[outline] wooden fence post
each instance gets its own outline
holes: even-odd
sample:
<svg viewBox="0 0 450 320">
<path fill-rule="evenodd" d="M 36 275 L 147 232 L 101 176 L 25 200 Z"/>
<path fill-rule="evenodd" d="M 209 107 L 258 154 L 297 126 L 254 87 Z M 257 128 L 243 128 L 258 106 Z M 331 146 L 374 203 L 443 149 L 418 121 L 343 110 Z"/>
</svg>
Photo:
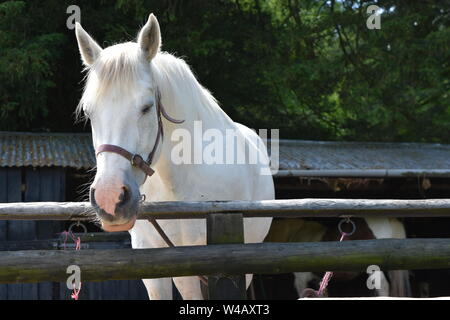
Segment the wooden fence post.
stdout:
<svg viewBox="0 0 450 320">
<path fill-rule="evenodd" d="M 243 220 L 243 214 L 208 214 L 207 219 L 207 244 L 235 244 L 244 243 Z M 230 276 L 222 275 L 208 276 L 208 294 L 210 300 L 246 300 L 246 291 L 245 274 L 242 275 L 234 275 Z"/>
</svg>

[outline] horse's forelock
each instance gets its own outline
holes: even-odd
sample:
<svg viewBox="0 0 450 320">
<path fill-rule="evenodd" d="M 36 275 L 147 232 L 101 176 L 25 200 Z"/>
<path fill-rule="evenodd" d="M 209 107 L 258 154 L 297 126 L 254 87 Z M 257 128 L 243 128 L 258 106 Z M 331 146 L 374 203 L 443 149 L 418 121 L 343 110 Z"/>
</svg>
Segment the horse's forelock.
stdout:
<svg viewBox="0 0 450 320">
<path fill-rule="evenodd" d="M 86 82 L 83 95 L 77 108 L 77 114 L 81 114 L 83 110 L 87 111 L 101 98 L 108 94 L 114 93 L 120 95 L 129 93 L 135 87 L 142 76 L 147 63 L 143 57 L 141 51 L 136 43 L 128 42 L 109 47 L 103 50 L 99 58 L 87 70 Z"/>
</svg>

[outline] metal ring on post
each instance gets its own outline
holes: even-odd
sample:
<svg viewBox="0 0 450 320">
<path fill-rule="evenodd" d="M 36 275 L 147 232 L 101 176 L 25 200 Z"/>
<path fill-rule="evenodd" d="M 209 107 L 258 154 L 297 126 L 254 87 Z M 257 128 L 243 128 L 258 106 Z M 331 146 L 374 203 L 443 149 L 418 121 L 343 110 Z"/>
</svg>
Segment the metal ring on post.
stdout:
<svg viewBox="0 0 450 320">
<path fill-rule="evenodd" d="M 83 233 L 87 234 L 87 228 L 84 224 L 79 221 L 73 223 L 69 226 L 68 231 L 68 232 L 72 232 L 73 234 L 72 228 L 75 227 L 81 227 L 83 229 Z"/>
<path fill-rule="evenodd" d="M 341 220 L 338 225 L 338 229 L 340 233 L 346 235 L 346 236 L 350 236 L 353 235 L 356 230 L 356 226 L 354 222 L 348 218 Z M 342 229 L 342 224 L 344 223 L 350 223 L 352 227 L 352 228 L 351 232 L 344 232 Z"/>
</svg>

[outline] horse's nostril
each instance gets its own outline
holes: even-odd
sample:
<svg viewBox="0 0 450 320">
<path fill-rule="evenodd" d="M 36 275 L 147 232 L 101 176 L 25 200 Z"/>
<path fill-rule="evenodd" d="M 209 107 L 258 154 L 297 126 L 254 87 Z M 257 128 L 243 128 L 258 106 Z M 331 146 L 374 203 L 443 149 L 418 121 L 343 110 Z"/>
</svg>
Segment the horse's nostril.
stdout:
<svg viewBox="0 0 450 320">
<path fill-rule="evenodd" d="M 123 186 L 125 187 L 122 187 L 122 192 L 119 197 L 119 200 L 118 205 L 121 206 L 127 203 L 130 199 L 130 195 L 127 187 Z"/>
</svg>

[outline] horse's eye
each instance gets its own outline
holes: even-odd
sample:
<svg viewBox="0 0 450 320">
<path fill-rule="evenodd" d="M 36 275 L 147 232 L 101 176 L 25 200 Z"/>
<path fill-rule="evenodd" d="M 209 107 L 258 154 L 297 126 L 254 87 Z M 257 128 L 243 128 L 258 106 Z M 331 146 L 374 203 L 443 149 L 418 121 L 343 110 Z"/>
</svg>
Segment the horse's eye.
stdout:
<svg viewBox="0 0 450 320">
<path fill-rule="evenodd" d="M 150 111 L 150 110 L 153 106 L 153 103 L 149 104 L 147 104 L 143 106 L 142 110 L 141 110 L 143 114 L 145 114 Z"/>
</svg>

